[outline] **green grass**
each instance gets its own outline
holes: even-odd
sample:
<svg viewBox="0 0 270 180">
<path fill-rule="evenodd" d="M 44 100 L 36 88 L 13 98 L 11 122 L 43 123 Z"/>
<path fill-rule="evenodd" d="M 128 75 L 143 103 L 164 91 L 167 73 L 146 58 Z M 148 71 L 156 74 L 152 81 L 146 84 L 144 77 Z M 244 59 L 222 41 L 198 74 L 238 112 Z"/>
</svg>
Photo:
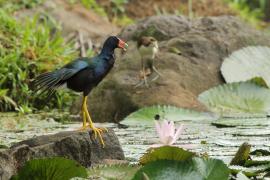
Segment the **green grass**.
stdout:
<svg viewBox="0 0 270 180">
<path fill-rule="evenodd" d="M 30 111 L 29 108 L 35 108 L 39 109 L 44 108 L 44 104 L 48 107 L 63 107 L 72 98 L 67 94 L 55 94 L 50 102 L 45 98 L 45 95 L 41 96 L 34 94 L 30 87 L 31 81 L 34 77 L 43 72 L 54 69 L 64 64 L 76 56 L 75 52 L 72 44 L 66 44 L 57 25 L 49 18 L 45 16 L 39 15 L 29 19 L 26 19 L 20 22 L 18 21 L 8 13 L 0 9 L 0 88 L 0 109 L 2 111 L 8 111 L 17 109 L 20 111 Z"/>
</svg>

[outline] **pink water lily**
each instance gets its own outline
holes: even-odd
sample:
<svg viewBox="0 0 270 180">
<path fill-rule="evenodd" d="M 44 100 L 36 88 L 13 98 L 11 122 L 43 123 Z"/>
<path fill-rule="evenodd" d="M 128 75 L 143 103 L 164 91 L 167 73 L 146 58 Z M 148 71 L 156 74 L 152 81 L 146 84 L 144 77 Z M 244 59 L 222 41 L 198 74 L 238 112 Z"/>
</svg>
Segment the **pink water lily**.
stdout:
<svg viewBox="0 0 270 180">
<path fill-rule="evenodd" d="M 166 146 L 171 146 L 180 138 L 181 134 L 184 129 L 184 127 L 182 124 L 176 129 L 173 121 L 169 121 L 165 120 L 161 121 L 160 120 L 156 120 L 155 123 L 156 130 L 158 134 L 161 144 L 156 144 L 151 147 L 155 147 Z M 189 144 L 185 145 L 179 145 L 179 147 L 189 149 L 193 148 L 193 145 Z"/>
</svg>

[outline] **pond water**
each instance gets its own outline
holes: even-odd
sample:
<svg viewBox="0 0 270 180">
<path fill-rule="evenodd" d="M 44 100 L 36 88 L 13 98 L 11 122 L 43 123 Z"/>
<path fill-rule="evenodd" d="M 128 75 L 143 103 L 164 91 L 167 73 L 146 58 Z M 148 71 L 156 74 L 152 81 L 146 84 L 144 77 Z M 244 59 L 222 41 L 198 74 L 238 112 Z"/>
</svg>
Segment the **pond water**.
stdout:
<svg viewBox="0 0 270 180">
<path fill-rule="evenodd" d="M 252 125 L 244 124 L 246 125 L 238 125 L 234 127 L 219 128 L 211 124 L 211 121 L 206 120 L 186 121 L 177 122 L 185 125 L 185 129 L 180 138 L 175 145 L 188 144 L 193 144 L 195 148 L 191 150 L 200 153 L 206 153 L 212 157 L 224 160 L 228 164 L 239 147 L 243 142 L 249 142 L 252 146 L 252 150 L 259 149 L 263 149 L 270 150 L 270 121 L 268 118 L 266 123 L 252 123 Z M 81 125 L 81 123 L 62 124 L 57 122 L 50 118 L 38 117 L 34 115 L 19 117 L 7 114 L 1 115 L 0 122 L 0 146 L 9 146 L 14 143 L 35 136 L 56 133 L 62 131 L 78 129 Z M 97 125 L 113 128 L 119 139 L 127 159 L 132 162 L 137 162 L 142 155 L 151 145 L 159 143 L 154 127 L 155 126 L 137 125 L 130 126 L 127 128 L 119 128 L 118 125 L 110 123 L 105 123 L 101 124 L 97 123 Z"/>
</svg>

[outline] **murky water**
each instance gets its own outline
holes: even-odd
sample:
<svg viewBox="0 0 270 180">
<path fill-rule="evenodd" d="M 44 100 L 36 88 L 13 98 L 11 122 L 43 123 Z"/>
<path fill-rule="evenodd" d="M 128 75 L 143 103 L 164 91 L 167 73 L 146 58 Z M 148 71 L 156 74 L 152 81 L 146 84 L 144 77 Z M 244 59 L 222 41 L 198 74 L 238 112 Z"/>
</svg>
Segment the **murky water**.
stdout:
<svg viewBox="0 0 270 180">
<path fill-rule="evenodd" d="M 186 128 L 180 138 L 175 145 L 188 144 L 193 144 L 195 147 L 191 150 L 198 153 L 206 153 L 212 157 L 221 159 L 228 163 L 234 155 L 238 148 L 243 142 L 247 142 L 251 144 L 253 149 L 270 149 L 270 125 L 257 126 L 259 125 L 251 126 L 246 125 L 234 127 L 220 128 L 211 125 L 211 121 L 195 120 L 197 121 L 185 121 L 179 122 L 185 125 Z M 56 133 L 62 131 L 78 129 L 82 123 L 63 124 L 56 122 L 50 118 L 38 118 L 34 115 L 20 117 L 7 115 L 0 117 L 0 145 L 5 146 L 9 146 L 14 143 L 29 138 L 36 136 Z M 113 128 L 115 131 L 123 148 L 126 158 L 132 162 L 136 162 L 151 145 L 159 143 L 158 140 L 157 135 L 153 126 L 145 126 L 139 125 L 135 126 L 131 126 L 125 129 L 119 128 L 116 124 L 108 123 L 104 123 L 96 125 L 104 126 Z"/>
</svg>

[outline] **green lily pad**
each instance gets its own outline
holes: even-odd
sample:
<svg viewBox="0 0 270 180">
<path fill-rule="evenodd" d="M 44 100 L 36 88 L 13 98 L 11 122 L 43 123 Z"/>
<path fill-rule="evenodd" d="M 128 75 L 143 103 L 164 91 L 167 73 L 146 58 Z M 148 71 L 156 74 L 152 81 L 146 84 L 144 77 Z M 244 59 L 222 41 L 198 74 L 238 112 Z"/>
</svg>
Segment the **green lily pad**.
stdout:
<svg viewBox="0 0 270 180">
<path fill-rule="evenodd" d="M 140 167 L 141 166 L 135 165 L 117 164 L 115 165 L 106 165 L 94 167 L 89 170 L 89 172 L 90 178 L 97 179 L 109 179 L 126 180 L 131 180 L 134 175 Z"/>
<path fill-rule="evenodd" d="M 218 119 L 216 118 L 218 117 L 213 114 L 206 112 L 200 112 L 192 110 L 174 107 L 175 106 L 149 106 L 151 107 L 146 107 L 139 110 L 133 113 L 132 113 L 124 119 L 121 123 L 121 124 L 128 125 L 153 125 L 154 123 L 154 116 L 159 115 L 162 119 L 166 119 L 172 121 L 194 120 L 208 120 Z"/>
<path fill-rule="evenodd" d="M 168 179 L 173 180 L 180 180 L 178 179 L 185 180 L 218 180 L 216 179 L 223 180 L 227 180 L 229 176 L 229 170 L 227 166 L 220 160 L 215 159 L 197 158 L 192 158 L 192 159 L 185 161 L 160 160 L 151 162 L 142 167 L 134 176 L 133 180 L 140 180 L 146 177 L 149 179 L 160 180 Z"/>
<path fill-rule="evenodd" d="M 147 152 L 147 153 L 142 156 L 139 161 L 141 165 L 147 164 L 147 163 L 159 160 L 170 160 L 183 161 L 191 158 L 196 155 L 195 154 L 195 153 L 188 151 L 185 150 L 181 148 L 170 146 L 161 146 L 163 147 L 155 148 L 150 148 Z"/>
<path fill-rule="evenodd" d="M 221 69 L 222 74 L 226 81 L 230 83 L 233 82 L 247 81 L 248 80 L 257 77 L 262 77 L 265 81 L 268 87 L 270 87 L 270 78 L 269 74 L 270 70 L 270 65 L 269 61 L 270 53 L 270 49 L 269 47 L 261 46 L 249 46 L 244 48 L 243 48 L 232 53 L 229 57 L 225 58 L 222 64 Z"/>
<path fill-rule="evenodd" d="M 58 180 L 68 180 L 74 177 L 88 178 L 87 177 L 87 172 L 85 168 L 75 161 L 73 160 L 67 159 L 60 157 L 53 157 L 55 158 L 50 158 L 36 159 L 28 161 L 19 171 L 17 175 L 12 177 L 11 179 L 13 180 L 30 179 L 34 179 L 51 180 L 49 179 Z"/>
<path fill-rule="evenodd" d="M 237 83 L 226 84 L 220 85 L 204 92 L 199 95 L 199 101 L 206 105 L 210 110 L 214 112 L 219 114 L 223 117 L 243 117 L 248 118 L 261 117 L 265 117 L 269 114 L 270 106 L 270 89 L 260 86 L 254 83 L 248 82 L 241 82 Z"/>
</svg>

